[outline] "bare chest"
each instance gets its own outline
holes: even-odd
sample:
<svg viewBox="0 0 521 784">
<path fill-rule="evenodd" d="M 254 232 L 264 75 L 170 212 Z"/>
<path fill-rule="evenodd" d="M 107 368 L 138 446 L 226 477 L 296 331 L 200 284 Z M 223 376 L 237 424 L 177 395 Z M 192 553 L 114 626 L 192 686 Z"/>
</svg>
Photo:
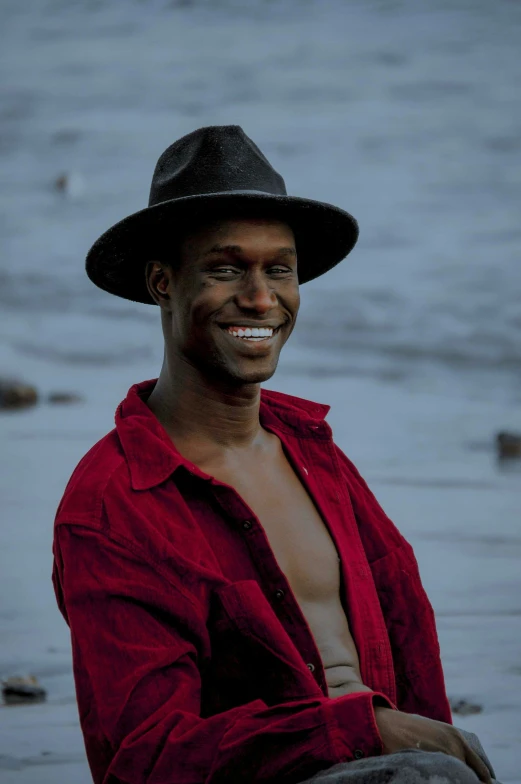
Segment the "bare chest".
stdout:
<svg viewBox="0 0 521 784">
<path fill-rule="evenodd" d="M 265 477 L 261 486 L 251 482 L 241 482 L 240 494 L 256 514 L 262 525 L 278 563 L 301 606 L 311 603 L 327 604 L 337 599 L 340 585 L 340 570 L 337 550 L 326 526 L 313 501 L 290 466 L 279 465 L 279 470 Z"/>
<path fill-rule="evenodd" d="M 214 467 L 213 476 L 233 486 L 259 519 L 281 570 L 286 577 L 313 635 L 322 659 L 331 696 L 338 696 L 353 690 L 365 690 L 360 678 L 358 654 L 340 598 L 340 561 L 334 542 L 312 499 L 284 455 L 267 466 L 251 468 L 246 465 L 231 472 L 222 467 Z"/>
</svg>

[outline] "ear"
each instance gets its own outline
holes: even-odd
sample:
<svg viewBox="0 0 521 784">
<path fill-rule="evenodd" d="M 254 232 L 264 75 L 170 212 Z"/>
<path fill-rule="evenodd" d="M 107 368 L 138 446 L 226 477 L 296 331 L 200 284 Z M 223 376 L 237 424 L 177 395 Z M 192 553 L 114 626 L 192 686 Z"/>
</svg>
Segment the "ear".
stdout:
<svg viewBox="0 0 521 784">
<path fill-rule="evenodd" d="M 169 309 L 171 304 L 172 286 L 172 271 L 169 266 L 157 261 L 149 261 L 146 266 L 145 274 L 146 278 L 146 283 L 149 294 L 156 304 L 165 309 Z"/>
</svg>

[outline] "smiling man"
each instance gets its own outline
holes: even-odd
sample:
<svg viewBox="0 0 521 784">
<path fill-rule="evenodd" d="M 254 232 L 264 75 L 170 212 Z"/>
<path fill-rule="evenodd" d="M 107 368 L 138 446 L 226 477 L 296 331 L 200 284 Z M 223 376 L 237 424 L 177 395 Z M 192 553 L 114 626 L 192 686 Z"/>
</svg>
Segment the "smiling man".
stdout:
<svg viewBox="0 0 521 784">
<path fill-rule="evenodd" d="M 78 705 L 89 763 L 95 784 L 236 784 L 317 782 L 321 784 L 435 781 L 490 782 L 493 772 L 476 737 L 453 728 L 446 694 L 432 609 L 422 587 L 413 550 L 382 510 L 352 463 L 335 444 L 325 418 L 328 406 L 260 388 L 275 372 L 280 352 L 296 324 L 300 285 L 328 271 L 352 250 L 359 232 L 351 215 L 331 205 L 286 195 L 285 184 L 253 142 L 236 126 L 202 128 L 174 143 L 157 161 L 148 207 L 113 226 L 95 243 L 87 258 L 87 273 L 94 283 L 114 295 L 160 307 L 165 357 L 159 378 L 134 385 L 116 411 L 116 427 L 88 452 L 73 472 L 55 520 L 53 580 L 59 607 L 70 628 Z"/>
</svg>

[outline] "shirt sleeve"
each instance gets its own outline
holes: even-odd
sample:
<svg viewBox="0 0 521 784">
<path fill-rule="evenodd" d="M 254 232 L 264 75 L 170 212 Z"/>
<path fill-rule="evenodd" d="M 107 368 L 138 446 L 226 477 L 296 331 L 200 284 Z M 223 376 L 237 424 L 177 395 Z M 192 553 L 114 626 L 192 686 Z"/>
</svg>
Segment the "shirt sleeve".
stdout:
<svg viewBox="0 0 521 784">
<path fill-rule="evenodd" d="M 452 724 L 452 716 L 446 692 L 434 611 L 422 584 L 417 561 L 412 547 L 385 513 L 355 466 L 339 448 L 335 447 L 346 482 L 358 528 L 374 579 L 391 644 L 397 688 L 397 708 L 405 712 L 418 714 L 430 718 Z"/>
<path fill-rule="evenodd" d="M 223 784 L 232 781 L 289 783 L 300 781 L 336 763 L 383 752 L 372 705 L 393 706 L 385 696 L 369 692 L 345 695 L 337 699 L 315 698 L 268 706 L 260 699 L 208 717 L 201 718 L 201 662 L 210 650 L 203 609 L 181 586 L 172 584 L 132 543 L 116 540 L 101 530 L 63 522 L 55 528 L 53 582 L 59 607 L 70 628 L 77 700 L 87 753 L 95 784 L 196 784 Z"/>
</svg>

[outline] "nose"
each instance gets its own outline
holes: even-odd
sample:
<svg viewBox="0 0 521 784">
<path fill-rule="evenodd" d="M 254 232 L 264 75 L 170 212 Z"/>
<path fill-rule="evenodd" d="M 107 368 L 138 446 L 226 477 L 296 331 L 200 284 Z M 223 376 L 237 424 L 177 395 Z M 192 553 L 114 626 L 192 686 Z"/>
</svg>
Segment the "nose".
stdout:
<svg viewBox="0 0 521 784">
<path fill-rule="evenodd" d="M 243 285 L 237 295 L 237 305 L 244 310 L 254 310 L 260 314 L 266 313 L 277 304 L 277 298 L 272 286 L 272 282 L 261 272 L 253 271 L 245 277 Z"/>
</svg>

